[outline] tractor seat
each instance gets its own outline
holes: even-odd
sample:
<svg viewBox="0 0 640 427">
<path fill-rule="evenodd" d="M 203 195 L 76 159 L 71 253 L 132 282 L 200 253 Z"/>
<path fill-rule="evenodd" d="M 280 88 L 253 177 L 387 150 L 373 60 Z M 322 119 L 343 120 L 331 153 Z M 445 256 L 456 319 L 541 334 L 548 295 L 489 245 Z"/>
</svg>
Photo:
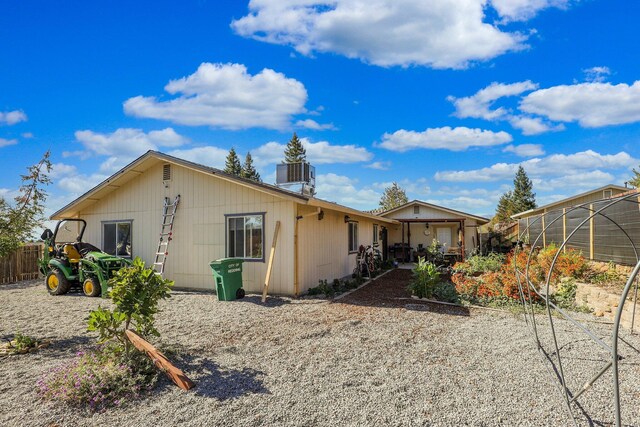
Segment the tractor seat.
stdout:
<svg viewBox="0 0 640 427">
<path fill-rule="evenodd" d="M 77 263 L 80 261 L 81 257 L 80 253 L 77 250 L 73 245 L 69 244 L 65 244 L 63 248 L 63 251 L 67 257 L 70 263 Z"/>
</svg>

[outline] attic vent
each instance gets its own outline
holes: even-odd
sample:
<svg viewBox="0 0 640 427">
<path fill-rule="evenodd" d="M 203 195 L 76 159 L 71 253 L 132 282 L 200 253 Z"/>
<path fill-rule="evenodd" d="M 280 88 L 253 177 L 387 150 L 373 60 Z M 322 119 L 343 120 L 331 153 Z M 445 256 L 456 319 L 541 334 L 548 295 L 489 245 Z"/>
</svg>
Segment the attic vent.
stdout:
<svg viewBox="0 0 640 427">
<path fill-rule="evenodd" d="M 414 205 L 414 210 L 413 208 L 414 214 L 419 214 L 420 212 L 420 206 L 418 205 Z"/>
<path fill-rule="evenodd" d="M 163 181 L 170 181 L 171 179 L 171 166 L 170 164 L 166 164 L 164 165 L 163 166 L 163 170 L 162 177 Z"/>
<path fill-rule="evenodd" d="M 606 198 L 611 198 L 613 194 L 612 195 L 612 190 L 603 190 L 603 197 Z"/>
</svg>

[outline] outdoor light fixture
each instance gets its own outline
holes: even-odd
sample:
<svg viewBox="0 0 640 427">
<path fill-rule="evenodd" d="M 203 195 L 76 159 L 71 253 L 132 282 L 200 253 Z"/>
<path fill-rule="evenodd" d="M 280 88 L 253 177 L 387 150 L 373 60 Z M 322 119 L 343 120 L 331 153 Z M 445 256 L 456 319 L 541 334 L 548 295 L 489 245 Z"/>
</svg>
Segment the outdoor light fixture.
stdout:
<svg viewBox="0 0 640 427">
<path fill-rule="evenodd" d="M 320 210 L 319 214 L 318 212 L 318 219 L 319 221 L 323 219 L 324 215 L 324 211 L 323 210 Z"/>
<path fill-rule="evenodd" d="M 350 222 L 351 219 L 350 218 L 348 215 L 345 215 L 344 218 L 344 222 L 346 223 Z"/>
</svg>

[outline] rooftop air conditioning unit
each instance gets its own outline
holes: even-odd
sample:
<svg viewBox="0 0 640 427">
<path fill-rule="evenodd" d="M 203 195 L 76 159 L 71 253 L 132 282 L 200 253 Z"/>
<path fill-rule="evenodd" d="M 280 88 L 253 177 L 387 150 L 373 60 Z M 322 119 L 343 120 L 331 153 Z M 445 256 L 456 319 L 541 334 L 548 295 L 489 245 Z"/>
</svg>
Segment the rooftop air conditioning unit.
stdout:
<svg viewBox="0 0 640 427">
<path fill-rule="evenodd" d="M 289 187 L 297 184 L 301 184 L 303 193 L 311 191 L 312 194 L 315 187 L 315 168 L 308 163 L 304 162 L 299 163 L 286 163 L 277 165 L 276 176 L 276 185 L 284 187 Z"/>
</svg>

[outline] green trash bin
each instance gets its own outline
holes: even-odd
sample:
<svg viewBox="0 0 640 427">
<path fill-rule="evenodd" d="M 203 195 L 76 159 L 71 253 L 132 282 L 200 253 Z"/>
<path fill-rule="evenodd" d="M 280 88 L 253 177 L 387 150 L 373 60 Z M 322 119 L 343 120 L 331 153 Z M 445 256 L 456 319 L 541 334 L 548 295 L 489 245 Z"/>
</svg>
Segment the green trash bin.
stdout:
<svg viewBox="0 0 640 427">
<path fill-rule="evenodd" d="M 233 258 L 224 258 L 210 262 L 210 266 L 212 270 L 216 286 L 216 291 L 219 301 L 229 301 L 239 299 L 245 297 L 245 292 L 242 288 L 242 269 L 243 259 Z"/>
</svg>

